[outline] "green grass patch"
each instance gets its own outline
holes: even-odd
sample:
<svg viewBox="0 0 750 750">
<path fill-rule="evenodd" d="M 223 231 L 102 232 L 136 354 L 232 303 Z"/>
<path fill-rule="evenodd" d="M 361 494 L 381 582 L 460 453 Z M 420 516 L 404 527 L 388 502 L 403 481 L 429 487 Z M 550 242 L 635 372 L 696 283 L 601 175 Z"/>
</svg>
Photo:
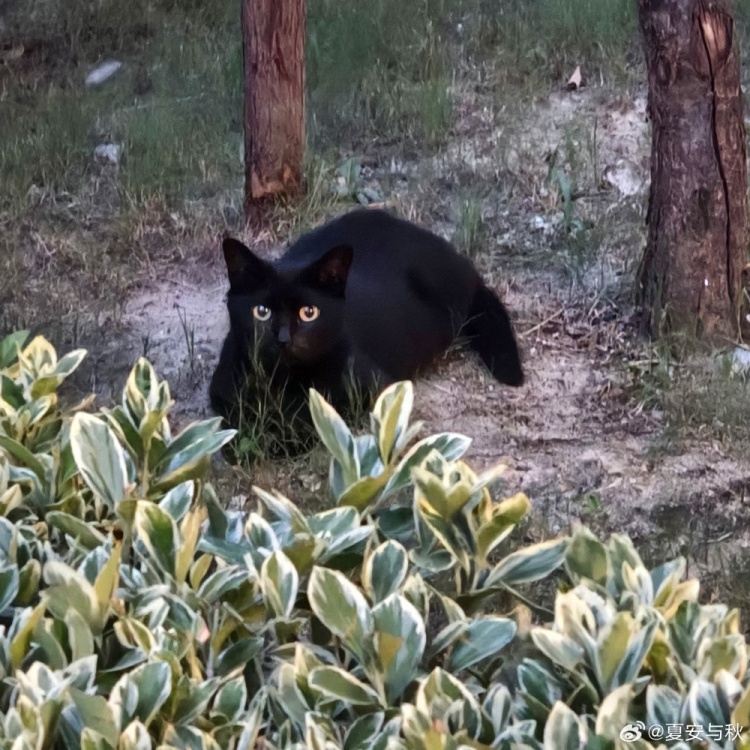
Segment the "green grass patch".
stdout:
<svg viewBox="0 0 750 750">
<path fill-rule="evenodd" d="M 493 62 L 498 82 L 503 86 L 519 86 L 523 89 L 547 88 L 551 83 L 558 85 L 565 82 L 577 65 L 581 66 L 584 76 L 597 83 L 601 81 L 620 83 L 631 78 L 633 65 L 642 58 L 636 4 L 628 0 L 515 0 L 500 3 L 489 0 L 477 0 L 466 14 L 467 24 L 465 31 L 468 51 L 481 60 Z"/>
<path fill-rule="evenodd" d="M 680 335 L 674 334 L 663 337 L 654 347 L 649 360 L 630 366 L 635 399 L 645 408 L 662 412 L 665 426 L 662 448 L 668 451 L 669 443 L 691 437 L 698 437 L 720 441 L 735 451 L 746 455 L 750 436 L 750 374 L 733 364 L 731 351 L 722 352 L 708 349 L 696 341 Z"/>
<path fill-rule="evenodd" d="M 76 1 L 66 6 L 38 1 L 32 11 L 47 5 L 51 19 L 57 19 L 69 58 L 49 41 L 66 65 L 62 83 L 33 85 L 20 75 L 7 81 L 0 117 L 0 129 L 5 134 L 0 147 L 0 169 L 4 177 L 0 190 L 0 210 L 18 212 L 33 206 L 33 185 L 50 192 L 80 189 L 85 178 L 96 174 L 93 151 L 99 143 L 117 143 L 120 148 L 120 161 L 115 177 L 117 190 L 128 206 L 150 204 L 158 199 L 175 206 L 184 198 L 202 197 L 222 187 L 242 185 L 242 52 L 236 13 L 229 12 L 234 3 L 218 2 L 210 12 L 193 2 L 127 3 L 117 0 L 100 0 L 87 15 Z M 112 80 L 91 89 L 84 88 L 85 74 L 102 56 L 120 60 L 125 64 Z M 49 18 L 26 30 L 29 35 L 43 34 L 49 23 Z M 105 18 L 119 34 L 115 37 L 100 34 Z M 31 24 L 36 17 L 33 12 L 26 21 Z"/>
</svg>

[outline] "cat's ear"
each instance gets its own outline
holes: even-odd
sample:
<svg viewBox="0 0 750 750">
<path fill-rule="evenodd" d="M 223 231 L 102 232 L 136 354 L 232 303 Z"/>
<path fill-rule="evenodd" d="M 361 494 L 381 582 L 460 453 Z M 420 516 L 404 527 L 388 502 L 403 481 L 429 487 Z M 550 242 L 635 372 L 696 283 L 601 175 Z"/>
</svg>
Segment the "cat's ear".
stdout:
<svg viewBox="0 0 750 750">
<path fill-rule="evenodd" d="M 222 246 L 231 290 L 247 290 L 265 282 L 269 272 L 269 265 L 258 257 L 246 246 L 238 240 L 230 237 L 225 237 L 222 242 Z"/>
<path fill-rule="evenodd" d="M 343 294 L 352 260 L 353 250 L 350 245 L 339 245 L 330 249 L 317 261 L 311 266 L 308 272 L 308 277 L 315 285 L 331 291 L 337 294 Z"/>
</svg>

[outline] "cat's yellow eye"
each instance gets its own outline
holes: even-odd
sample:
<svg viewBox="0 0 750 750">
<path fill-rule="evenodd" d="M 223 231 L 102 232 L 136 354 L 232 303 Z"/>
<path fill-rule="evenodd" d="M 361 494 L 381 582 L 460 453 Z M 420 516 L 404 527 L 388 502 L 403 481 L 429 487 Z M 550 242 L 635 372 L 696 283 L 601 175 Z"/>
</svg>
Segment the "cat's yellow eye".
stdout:
<svg viewBox="0 0 750 750">
<path fill-rule="evenodd" d="M 318 308 L 314 306 L 307 306 L 300 308 L 299 313 L 300 319 L 304 322 L 311 322 L 319 316 L 320 312 Z"/>
<path fill-rule="evenodd" d="M 253 314 L 256 319 L 260 321 L 267 321 L 271 316 L 271 310 L 263 305 L 258 305 L 253 308 Z"/>
</svg>

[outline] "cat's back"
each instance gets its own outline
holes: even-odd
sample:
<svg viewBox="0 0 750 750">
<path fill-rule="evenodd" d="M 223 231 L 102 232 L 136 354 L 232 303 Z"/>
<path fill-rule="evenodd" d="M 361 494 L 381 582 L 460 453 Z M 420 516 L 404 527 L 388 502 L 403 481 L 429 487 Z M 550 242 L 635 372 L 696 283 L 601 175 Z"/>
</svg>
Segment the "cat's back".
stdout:
<svg viewBox="0 0 750 750">
<path fill-rule="evenodd" d="M 418 225 L 398 217 L 384 210 L 363 208 L 348 212 L 301 236 L 275 264 L 281 271 L 294 271 L 316 261 L 326 252 L 337 245 L 347 245 L 353 248 L 352 275 L 370 278 L 374 275 L 396 277 L 401 275 L 408 269 L 430 268 L 448 273 L 455 273 L 466 268 L 466 259 L 459 255 L 447 241 Z"/>
</svg>

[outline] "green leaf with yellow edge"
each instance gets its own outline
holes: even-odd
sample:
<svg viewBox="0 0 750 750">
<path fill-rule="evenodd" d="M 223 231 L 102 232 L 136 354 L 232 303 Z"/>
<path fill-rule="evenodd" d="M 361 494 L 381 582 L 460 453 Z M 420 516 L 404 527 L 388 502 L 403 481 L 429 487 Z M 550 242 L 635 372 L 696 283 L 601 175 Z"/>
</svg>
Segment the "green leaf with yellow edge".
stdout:
<svg viewBox="0 0 750 750">
<path fill-rule="evenodd" d="M 531 504 L 527 496 L 521 492 L 498 503 L 493 509 L 491 520 L 481 525 L 477 533 L 477 540 L 478 554 L 481 559 L 485 560 L 496 546 L 506 538 L 531 509 Z"/>
<path fill-rule="evenodd" d="M 68 513 L 57 511 L 49 511 L 45 516 L 46 522 L 51 526 L 61 531 L 65 534 L 75 539 L 87 550 L 91 550 L 106 543 L 106 537 L 91 524 Z"/>
<path fill-rule="evenodd" d="M 370 643 L 373 629 L 373 615 L 362 592 L 341 573 L 316 566 L 312 570 L 308 586 L 308 597 L 312 610 L 329 631 L 342 640 L 347 649 L 352 652 L 363 665 L 367 661 L 371 649 Z"/>
<path fill-rule="evenodd" d="M 459 534 L 459 530 L 456 524 L 444 518 L 441 514 L 437 512 L 423 496 L 419 496 L 417 500 L 417 509 L 421 519 L 440 542 L 460 564 L 465 570 L 469 568 L 470 558 Z"/>
<path fill-rule="evenodd" d="M 295 605 L 299 583 L 299 578 L 296 568 L 283 551 L 277 550 L 263 561 L 260 573 L 260 583 L 266 603 L 275 617 L 290 617 Z"/>
<path fill-rule="evenodd" d="M 328 699 L 339 700 L 345 704 L 360 706 L 379 706 L 381 702 L 379 696 L 375 690 L 344 670 L 334 666 L 321 666 L 311 670 L 307 679 L 308 685 L 321 693 Z"/>
<path fill-rule="evenodd" d="M 217 715 L 228 721 L 233 721 L 237 720 L 247 704 L 248 698 L 247 686 L 243 677 L 239 676 L 224 683 L 217 692 L 212 705 L 211 714 L 212 718 Z"/>
<path fill-rule="evenodd" d="M 123 675 L 114 686 L 109 697 L 109 702 L 117 726 L 126 728 L 135 718 L 147 726 L 159 712 L 162 706 L 169 697 L 172 687 L 172 674 L 168 663 L 161 661 L 143 664 Z"/>
<path fill-rule="evenodd" d="M 390 463 L 394 449 L 407 427 L 413 406 L 414 396 L 413 385 L 409 380 L 392 384 L 379 395 L 371 414 L 371 419 L 373 423 L 373 433 L 377 435 L 380 454 L 382 460 L 386 465 Z"/>
<path fill-rule="evenodd" d="M 189 576 L 189 582 L 192 589 L 197 591 L 200 587 L 209 569 L 214 558 L 209 554 L 203 554 L 191 565 Z"/>
<path fill-rule="evenodd" d="M 338 499 L 338 504 L 342 506 L 351 506 L 363 513 L 374 500 L 375 500 L 386 483 L 388 478 L 387 474 L 384 473 L 377 476 L 366 476 L 359 479 L 348 486 Z"/>
<path fill-rule="evenodd" d="M 744 635 L 737 634 L 704 639 L 701 644 L 696 657 L 697 670 L 703 678 L 713 681 L 719 671 L 724 670 L 736 677 L 741 678 L 748 661 L 747 645 Z"/>
<path fill-rule="evenodd" d="M 54 370 L 54 375 L 62 380 L 72 374 L 80 365 L 83 360 L 87 355 L 87 351 L 83 349 L 76 349 L 64 355 L 58 362 Z"/>
<path fill-rule="evenodd" d="M 28 653 L 33 633 L 37 625 L 43 616 L 46 608 L 44 601 L 43 601 L 33 609 L 26 609 L 16 616 L 8 636 L 10 642 L 8 646 L 9 662 L 13 671 L 20 668 L 24 658 Z"/>
<path fill-rule="evenodd" d="M 172 516 L 176 522 L 180 522 L 187 513 L 193 500 L 195 493 L 195 482 L 190 480 L 176 486 L 167 492 L 158 505 Z"/>
<path fill-rule="evenodd" d="M 652 646 L 659 623 L 659 619 L 646 610 L 647 617 L 636 630 L 629 644 L 625 654 L 617 668 L 613 677 L 611 685 L 617 686 L 634 682 L 640 673 Z"/>
<path fill-rule="evenodd" d="M 433 451 L 437 452 L 447 461 L 454 461 L 463 456 L 472 443 L 471 439 L 463 435 L 455 433 L 442 433 L 422 439 L 413 445 L 400 461 L 393 471 L 384 489 L 381 497 L 386 497 L 406 487 L 411 483 L 413 469 L 420 466 Z"/>
<path fill-rule="evenodd" d="M 9 436 L 0 434 L 0 448 L 6 451 L 11 457 L 16 459 L 21 465 L 31 469 L 41 482 L 45 482 L 45 473 L 44 468 L 36 456 L 23 445 Z"/>
<path fill-rule="evenodd" d="M 58 360 L 56 351 L 50 342 L 43 335 L 37 335 L 18 353 L 18 361 L 22 368 L 34 376 L 35 379 L 50 374 L 54 369 Z"/>
<path fill-rule="evenodd" d="M 135 527 L 139 538 L 146 547 L 150 555 L 162 571 L 174 578 L 177 554 L 180 547 L 180 536 L 175 522 L 171 515 L 150 501 L 138 501 L 135 516 Z"/>
<path fill-rule="evenodd" d="M 485 616 L 471 621 L 454 644 L 450 659 L 451 670 L 455 673 L 473 666 L 478 663 L 496 656 L 505 646 L 513 640 L 517 630 L 515 622 L 507 618 L 492 616 Z"/>
<path fill-rule="evenodd" d="M 662 685 L 653 683 L 646 687 L 647 726 L 660 726 L 664 728 L 666 734 L 667 724 L 679 724 L 682 705 L 682 697 L 680 693 L 667 685 Z"/>
<path fill-rule="evenodd" d="M 697 602 L 700 588 L 700 582 L 696 579 L 692 579 L 678 584 L 672 587 L 669 594 L 663 599 L 664 603 L 660 606 L 655 604 L 661 611 L 663 618 L 668 621 L 675 617 L 679 608 L 684 601 L 693 602 Z"/>
<path fill-rule="evenodd" d="M 567 542 L 566 538 L 561 538 L 532 545 L 509 555 L 499 562 L 490 573 L 485 583 L 486 587 L 507 585 L 511 586 L 523 583 L 530 583 L 546 577 L 561 565 L 564 559 Z"/>
<path fill-rule="evenodd" d="M 599 677 L 602 688 L 606 693 L 612 686 L 612 680 L 626 653 L 635 630 L 635 622 L 630 612 L 618 612 L 612 621 L 605 625 L 599 639 L 598 648 L 598 657 Z"/>
<path fill-rule="evenodd" d="M 685 558 L 680 557 L 654 568 L 650 573 L 654 592 L 654 599 L 653 604 L 657 607 L 662 607 L 670 597 L 675 586 L 681 581 L 685 574 L 687 566 Z"/>
<path fill-rule="evenodd" d="M 467 482 L 460 481 L 448 486 L 432 473 L 421 467 L 415 467 L 412 472 L 412 478 L 417 489 L 435 511 L 439 515 L 446 521 L 451 521 L 461 511 L 472 496 L 472 486 Z"/>
<path fill-rule="evenodd" d="M 359 478 L 359 462 L 353 435 L 346 424 L 331 405 L 314 389 L 310 389 L 309 396 L 310 411 L 314 425 L 323 443 L 329 452 L 338 462 L 342 468 L 345 487 L 351 485 Z"/>
<path fill-rule="evenodd" d="M 578 750 L 586 746 L 588 738 L 588 729 L 582 720 L 563 701 L 558 701 L 553 705 L 544 727 L 543 741 L 545 750 Z"/>
<path fill-rule="evenodd" d="M 181 537 L 181 543 L 177 552 L 175 562 L 175 579 L 179 585 L 185 581 L 194 558 L 203 522 L 206 516 L 205 507 L 196 507 L 189 511 L 180 524 L 179 536 Z"/>
<path fill-rule="evenodd" d="M 40 561 L 32 558 L 19 570 L 19 584 L 18 591 L 15 602 L 15 606 L 25 607 L 30 606 L 35 599 L 39 592 L 39 583 L 41 579 L 41 575 L 42 567 Z"/>
<path fill-rule="evenodd" d="M 287 498 L 277 491 L 268 492 L 259 487 L 253 485 L 252 490 L 259 498 L 270 512 L 277 518 L 282 521 L 288 522 L 293 533 L 309 533 L 311 529 L 303 513 Z"/>
<path fill-rule="evenodd" d="M 80 715 L 83 725 L 89 730 L 98 734 L 113 748 L 117 746 L 119 733 L 111 707 L 105 698 L 100 695 L 91 695 L 71 686 L 69 693 Z"/>
<path fill-rule="evenodd" d="M 68 642 L 71 653 L 72 660 L 76 661 L 94 654 L 94 638 L 88 623 L 76 609 L 70 609 L 66 613 L 63 619 L 67 627 Z"/>
<path fill-rule="evenodd" d="M 574 534 L 567 547 L 565 558 L 566 567 L 573 576 L 574 580 L 576 576 L 592 580 L 601 585 L 606 585 L 613 572 L 607 549 L 588 529 L 582 527 Z"/>
<path fill-rule="evenodd" d="M 635 593 L 639 600 L 645 604 L 649 604 L 653 602 L 653 584 L 650 574 L 644 566 L 640 566 L 633 568 L 627 561 L 623 561 L 620 570 L 621 586 L 626 589 Z"/>
<path fill-rule="evenodd" d="M 74 416 L 70 429 L 70 442 L 75 462 L 86 484 L 113 509 L 128 496 L 129 477 L 128 464 L 130 460 L 107 423 L 90 414 L 79 412 Z"/>
<path fill-rule="evenodd" d="M 127 648 L 136 648 L 148 654 L 155 648 L 156 644 L 154 637 L 148 627 L 135 618 L 129 617 L 122 617 L 115 621 L 113 627 L 115 635 L 120 643 Z"/>
<path fill-rule="evenodd" d="M 687 700 L 689 723 L 697 724 L 704 727 L 721 725 L 725 725 L 724 712 L 718 697 L 716 686 L 708 681 L 698 678 L 691 683 Z"/>
<path fill-rule="evenodd" d="M 595 723 L 595 733 L 611 740 L 619 740 L 620 732 L 629 722 L 631 701 L 635 698 L 632 684 L 627 684 L 617 688 L 605 696 L 599 707 Z"/>
<path fill-rule="evenodd" d="M 154 468 L 154 487 L 173 487 L 187 480 L 200 477 L 203 468 L 210 459 L 211 455 L 219 450 L 236 435 L 236 430 L 220 430 L 221 419 L 217 418 L 195 422 L 187 426 L 168 447 L 158 464 Z"/>
<path fill-rule="evenodd" d="M 364 747 L 371 747 L 371 743 L 381 735 L 381 730 L 383 726 L 385 715 L 383 711 L 376 711 L 360 717 L 352 723 L 347 733 L 344 746 L 344 750 L 357 750 Z"/>
<path fill-rule="evenodd" d="M 426 633 L 424 621 L 415 607 L 404 597 L 394 593 L 372 609 L 372 614 L 374 625 L 374 643 L 385 686 L 387 699 L 390 705 L 400 696 L 403 691 L 416 677 L 416 672 L 426 645 Z"/>
<path fill-rule="evenodd" d="M 405 579 L 408 569 L 408 555 L 405 548 L 397 542 L 389 540 L 378 546 L 366 556 L 362 570 L 362 584 L 365 591 L 374 603 L 382 601 L 391 594 L 397 591 Z"/>
<path fill-rule="evenodd" d="M 19 330 L 8 335 L 0 341 L 0 369 L 6 369 L 11 367 L 17 360 L 19 350 L 23 350 L 25 344 L 30 334 L 29 330 Z"/>
<path fill-rule="evenodd" d="M 104 602 L 100 599 L 100 595 L 84 576 L 63 563 L 53 560 L 46 563 L 43 569 L 43 577 L 48 586 L 42 593 L 43 599 L 47 607 L 57 619 L 63 619 L 70 608 L 75 609 L 91 627 L 92 633 L 96 636 L 100 635 L 107 621 L 109 610 L 109 598 Z M 109 576 L 105 577 L 109 584 Z"/>
<path fill-rule="evenodd" d="M 12 604 L 18 594 L 20 578 L 18 568 L 15 566 L 6 566 L 0 569 L 0 613 Z"/>
<path fill-rule="evenodd" d="M 146 358 L 140 357 L 130 371 L 123 394 L 123 405 L 128 408 L 137 426 L 140 426 L 142 420 L 148 411 L 152 411 L 158 407 L 159 383 L 153 367 Z"/>
<path fill-rule="evenodd" d="M 14 510 L 22 505 L 24 501 L 23 494 L 20 485 L 13 485 L 0 495 L 0 517 L 6 517 Z"/>
<path fill-rule="evenodd" d="M 554 663 L 570 672 L 575 672 L 584 657 L 584 649 L 572 639 L 563 634 L 547 628 L 536 627 L 531 630 L 531 638 L 537 648 Z"/>
</svg>

